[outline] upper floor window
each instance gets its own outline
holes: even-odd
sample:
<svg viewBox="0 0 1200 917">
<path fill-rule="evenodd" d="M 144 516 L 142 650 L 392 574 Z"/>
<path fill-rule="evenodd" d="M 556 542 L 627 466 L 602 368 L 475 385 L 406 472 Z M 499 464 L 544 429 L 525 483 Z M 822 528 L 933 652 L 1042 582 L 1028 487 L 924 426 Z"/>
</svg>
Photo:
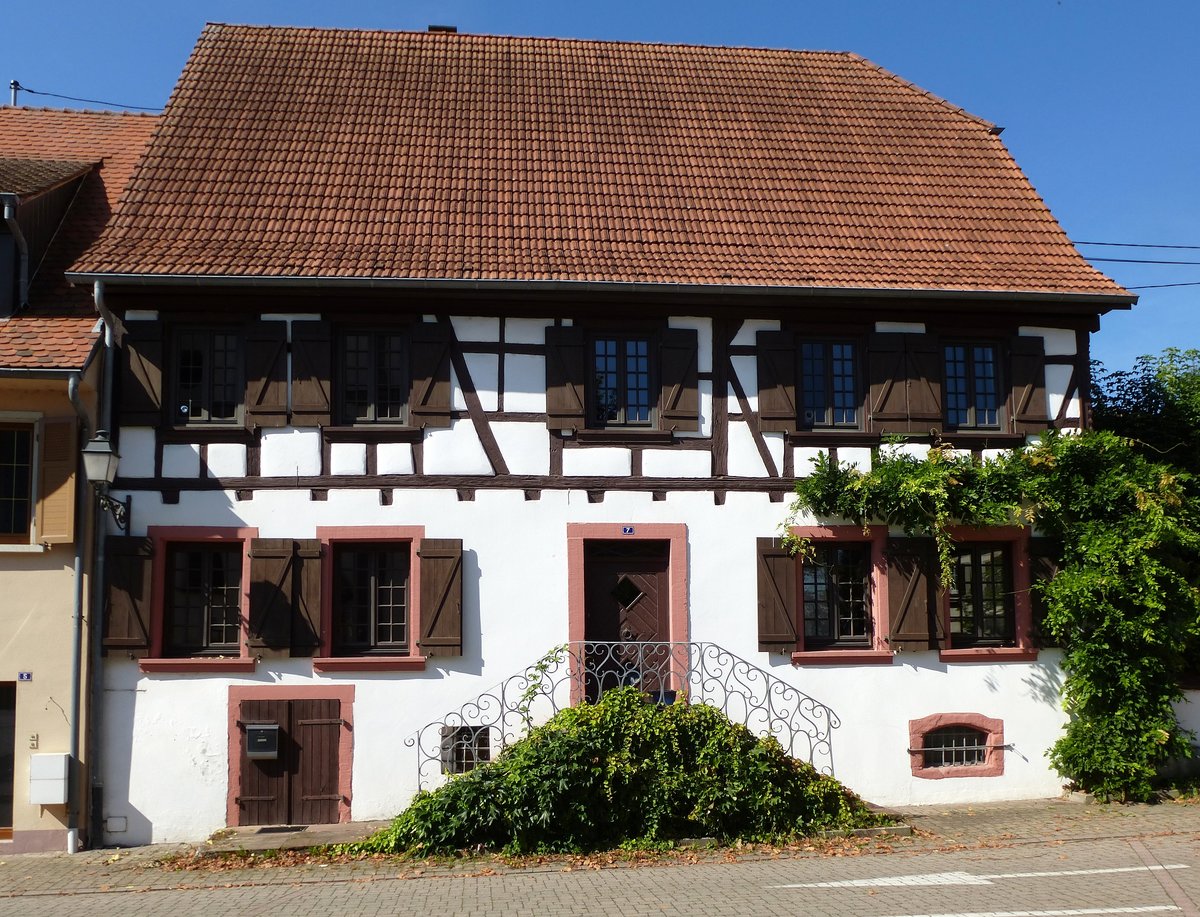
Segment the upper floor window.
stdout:
<svg viewBox="0 0 1200 917">
<path fill-rule="evenodd" d="M 847 341 L 832 342 L 803 342 L 800 348 L 800 380 L 802 395 L 803 427 L 858 427 L 861 396 L 859 391 L 857 357 L 855 343 Z"/>
<path fill-rule="evenodd" d="M 396 655 L 407 654 L 409 645 L 409 605 L 410 543 L 351 543 L 337 544 L 334 549 L 335 587 L 333 610 L 333 654 L 355 656 L 377 653 Z"/>
<path fill-rule="evenodd" d="M 804 620 L 804 646 L 809 649 L 835 645 L 866 646 L 871 640 L 870 577 L 870 545 L 865 543 L 821 544 L 811 548 L 802 565 L 802 576 Z"/>
<path fill-rule="evenodd" d="M 958 544 L 949 596 L 949 611 L 951 648 L 1012 643 L 1015 633 L 1015 619 L 1011 548 L 1008 544 L 978 542 Z"/>
<path fill-rule="evenodd" d="M 173 415 L 176 423 L 198 424 L 203 423 L 235 423 L 239 421 L 245 392 L 242 340 L 243 336 L 232 329 L 193 328 L 181 328 L 175 333 L 172 377 Z"/>
<path fill-rule="evenodd" d="M 944 345 L 944 373 L 946 418 L 949 426 L 959 428 L 979 428 L 998 427 L 1001 398 L 997 370 L 997 349 L 994 345 L 956 343 Z"/>
<path fill-rule="evenodd" d="M 341 365 L 338 405 L 342 422 L 349 424 L 364 423 L 388 423 L 401 424 L 406 423 L 410 384 L 407 339 L 403 333 L 356 332 L 343 334 L 340 351 Z"/>
<path fill-rule="evenodd" d="M 243 551 L 241 542 L 217 544 L 197 544 L 181 543 L 170 545 L 167 561 L 166 603 L 164 609 L 164 656 L 214 655 L 238 655 L 240 651 L 241 619 L 241 582 Z"/>
<path fill-rule="evenodd" d="M 0 543 L 28 543 L 30 538 L 32 505 L 33 455 L 34 432 L 31 425 L 0 425 Z"/>
<path fill-rule="evenodd" d="M 647 336 L 614 336 L 594 337 L 592 344 L 592 384 L 591 399 L 593 424 L 597 426 L 650 426 L 652 421 L 651 339 Z"/>
</svg>

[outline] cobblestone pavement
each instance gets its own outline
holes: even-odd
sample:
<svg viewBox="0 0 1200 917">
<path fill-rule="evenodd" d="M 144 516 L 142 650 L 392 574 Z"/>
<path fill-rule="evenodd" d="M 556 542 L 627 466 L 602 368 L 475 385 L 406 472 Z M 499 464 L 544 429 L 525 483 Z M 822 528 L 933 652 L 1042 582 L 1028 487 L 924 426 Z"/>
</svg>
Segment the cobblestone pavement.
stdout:
<svg viewBox="0 0 1200 917">
<path fill-rule="evenodd" d="M 728 861 L 718 852 L 695 863 L 671 863 L 641 868 L 591 869 L 554 862 L 534 868 L 506 869 L 488 861 L 465 861 L 435 868 L 381 861 L 208 872 L 169 871 L 154 864 L 165 854 L 192 849 L 176 845 L 118 851 L 12 856 L 0 863 L 0 915 L 69 917 L 73 915 L 234 915 L 397 914 L 666 915 L 996 915 L 1017 917 L 1068 917 L 1097 914 L 1156 914 L 1200 917 L 1200 805 L 1110 806 L 1046 802 L 907 809 L 900 813 L 918 833 L 913 837 L 838 846 L 838 856 L 816 851 Z"/>
</svg>

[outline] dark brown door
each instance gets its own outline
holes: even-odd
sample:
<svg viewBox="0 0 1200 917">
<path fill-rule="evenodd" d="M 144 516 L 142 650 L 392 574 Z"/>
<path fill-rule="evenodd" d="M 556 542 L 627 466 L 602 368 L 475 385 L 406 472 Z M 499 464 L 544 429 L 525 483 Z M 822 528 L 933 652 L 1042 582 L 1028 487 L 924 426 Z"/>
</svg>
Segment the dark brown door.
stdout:
<svg viewBox="0 0 1200 917">
<path fill-rule="evenodd" d="M 11 839 L 13 819 L 15 739 L 15 683 L 2 683 L 0 687 L 0 839 Z"/>
<path fill-rule="evenodd" d="M 662 693 L 668 688 L 671 651 L 665 644 L 669 639 L 669 610 L 668 591 L 669 543 L 664 541 L 592 541 L 585 544 L 585 609 L 586 675 L 585 696 L 592 702 L 604 691 L 623 685 L 639 685 L 650 694 Z"/>
<path fill-rule="evenodd" d="M 241 790 L 238 799 L 239 825 L 330 824 L 339 820 L 339 745 L 342 726 L 339 701 L 334 699 L 242 701 L 239 723 L 241 734 Z M 245 725 L 274 724 L 279 726 L 278 756 L 274 758 L 250 758 L 247 753 Z"/>
</svg>

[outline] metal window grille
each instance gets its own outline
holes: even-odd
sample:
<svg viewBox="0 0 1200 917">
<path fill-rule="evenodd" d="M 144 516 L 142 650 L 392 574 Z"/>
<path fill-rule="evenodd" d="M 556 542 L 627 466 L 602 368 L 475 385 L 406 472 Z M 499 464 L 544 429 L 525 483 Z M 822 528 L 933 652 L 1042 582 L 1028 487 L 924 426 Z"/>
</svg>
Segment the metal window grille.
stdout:
<svg viewBox="0 0 1200 917">
<path fill-rule="evenodd" d="M 344 545 L 335 547 L 334 650 L 338 655 L 356 655 L 374 652 L 408 653 L 408 590 L 410 561 L 408 545 Z"/>
<path fill-rule="evenodd" d="M 955 344 L 944 347 L 944 369 L 946 413 L 949 426 L 964 428 L 995 427 L 999 425 L 999 393 L 996 348 L 990 345 L 969 345 Z"/>
<path fill-rule="evenodd" d="M 852 427 L 857 426 L 859 393 L 856 348 L 852 342 L 804 342 L 801 346 L 801 381 L 804 424 L 811 427 L 835 426 Z"/>
<path fill-rule="evenodd" d="M 32 491 L 32 449 L 33 439 L 32 428 L 25 426 L 2 426 L 0 430 L 0 539 L 7 541 L 25 541 L 29 539 Z"/>
<path fill-rule="evenodd" d="M 857 545 L 824 545 L 813 548 L 811 557 L 804 560 L 802 577 L 805 645 L 810 646 L 835 643 L 865 645 L 869 642 L 871 619 L 869 601 L 869 546 Z"/>
<path fill-rule="evenodd" d="M 928 767 L 966 767 L 983 765 L 986 760 L 988 735 L 984 732 L 967 726 L 951 726 L 933 730 L 923 736 L 923 766 Z"/>
<path fill-rule="evenodd" d="M 441 727 L 441 772 L 449 774 L 463 774 L 490 760 L 490 729 L 486 726 Z"/>
<path fill-rule="evenodd" d="M 403 334 L 355 332 L 342 335 L 340 411 L 346 423 L 388 422 L 403 423 L 406 416 L 409 383 L 406 340 Z"/>
<path fill-rule="evenodd" d="M 237 653 L 240 643 L 242 545 L 237 543 L 229 545 L 180 545 L 172 547 L 169 554 L 171 585 L 166 616 L 167 649 L 173 655 L 202 655 L 206 653 Z"/>
<path fill-rule="evenodd" d="M 954 646 L 1011 642 L 1015 633 L 1015 611 L 1011 569 L 1011 551 L 1009 545 L 981 544 L 959 545 L 954 565 L 954 574 L 949 594 L 951 639 Z"/>
<path fill-rule="evenodd" d="M 600 426 L 645 426 L 651 423 L 651 405 L 650 339 L 645 337 L 610 337 L 593 340 L 592 368 L 593 372 L 593 421 Z"/>
</svg>

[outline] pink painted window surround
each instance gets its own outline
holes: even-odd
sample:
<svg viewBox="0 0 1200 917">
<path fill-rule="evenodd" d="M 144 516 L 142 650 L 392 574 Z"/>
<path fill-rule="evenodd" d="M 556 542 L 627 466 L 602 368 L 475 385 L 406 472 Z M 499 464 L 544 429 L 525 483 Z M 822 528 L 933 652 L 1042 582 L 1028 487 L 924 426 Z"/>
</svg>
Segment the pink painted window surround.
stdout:
<svg viewBox="0 0 1200 917">
<path fill-rule="evenodd" d="M 975 713 L 940 713 L 909 721 L 909 753 L 912 776 L 924 779 L 994 777 L 1004 775 L 1004 725 L 1002 720 L 988 717 Z M 986 749 L 983 764 L 952 766 L 928 767 L 925 763 L 925 746 L 926 736 L 935 731 L 952 727 L 966 727 L 982 733 L 985 738 Z"/>
<path fill-rule="evenodd" d="M 1012 568 L 1011 577 L 1013 593 L 1014 639 L 1012 645 L 996 646 L 981 646 L 942 649 L 939 654 L 940 662 L 1020 662 L 1037 661 L 1038 651 L 1032 640 L 1033 618 L 1030 591 L 1029 528 L 1019 526 L 1011 526 L 980 528 L 953 526 L 949 532 L 956 542 L 988 542 L 1009 544 Z M 950 589 L 944 589 L 939 593 L 940 609 L 946 633 L 950 634 Z"/>
<path fill-rule="evenodd" d="M 427 659 L 417 652 L 417 638 L 420 633 L 421 619 L 420 598 L 421 564 L 416 547 L 425 534 L 424 526 L 357 526 L 353 527 L 317 527 L 316 536 L 322 545 L 321 654 L 313 659 L 314 672 L 388 671 L 424 671 Z M 354 543 L 407 544 L 410 554 L 407 619 L 407 652 L 387 655 L 334 655 L 334 628 L 336 609 L 334 552 L 337 546 Z"/>
<path fill-rule="evenodd" d="M 812 542 L 814 546 L 825 544 L 863 543 L 869 545 L 870 555 L 867 589 L 870 619 L 870 631 L 867 643 L 861 647 L 806 647 L 804 636 L 805 617 L 803 579 L 803 559 L 797 563 L 797 631 L 799 638 L 798 650 L 790 656 L 794 665 L 892 664 L 894 656 L 884 639 L 888 632 L 888 581 L 885 555 L 888 529 L 882 525 L 864 527 L 854 525 L 794 526 L 791 531 L 795 536 Z"/>
<path fill-rule="evenodd" d="M 139 670 L 149 673 L 253 673 L 257 660 L 247 652 L 247 636 L 250 576 L 250 541 L 258 535 L 257 528 L 162 526 L 150 526 L 147 533 L 154 543 L 152 592 L 150 611 L 150 654 L 139 661 Z M 240 636 L 237 655 L 217 656 L 169 657 L 165 655 L 167 601 L 166 594 L 170 577 L 167 565 L 172 547 L 189 544 L 203 545 L 220 544 L 239 544 L 242 552 L 242 565 L 240 589 Z"/>
</svg>

